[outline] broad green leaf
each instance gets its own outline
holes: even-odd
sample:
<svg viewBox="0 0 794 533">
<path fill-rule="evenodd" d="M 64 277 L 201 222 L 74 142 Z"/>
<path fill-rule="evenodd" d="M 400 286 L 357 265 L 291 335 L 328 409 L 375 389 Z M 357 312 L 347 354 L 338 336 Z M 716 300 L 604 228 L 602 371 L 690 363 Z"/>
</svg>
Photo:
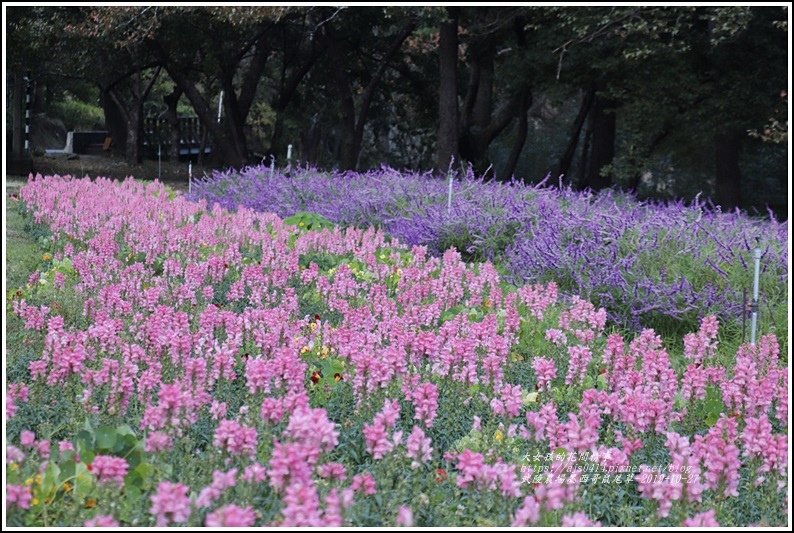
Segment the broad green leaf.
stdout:
<svg viewBox="0 0 794 533">
<path fill-rule="evenodd" d="M 104 426 L 97 429 L 96 434 L 96 448 L 99 449 L 112 450 L 116 442 L 117 436 L 115 428 Z"/>
</svg>

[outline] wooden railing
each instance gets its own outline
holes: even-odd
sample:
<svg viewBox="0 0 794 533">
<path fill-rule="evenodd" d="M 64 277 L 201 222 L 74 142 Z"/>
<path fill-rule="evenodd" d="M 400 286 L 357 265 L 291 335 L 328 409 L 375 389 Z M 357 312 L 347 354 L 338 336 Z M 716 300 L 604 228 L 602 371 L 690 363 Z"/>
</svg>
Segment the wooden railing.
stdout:
<svg viewBox="0 0 794 533">
<path fill-rule="evenodd" d="M 198 154 L 203 140 L 205 144 L 205 153 L 209 153 L 212 148 L 212 139 L 197 117 L 183 117 L 179 119 L 180 137 L 180 143 L 179 150 L 181 155 Z M 159 147 L 170 152 L 171 142 L 171 126 L 167 119 L 161 118 L 144 118 L 143 144 L 147 152 L 156 154 Z"/>
</svg>

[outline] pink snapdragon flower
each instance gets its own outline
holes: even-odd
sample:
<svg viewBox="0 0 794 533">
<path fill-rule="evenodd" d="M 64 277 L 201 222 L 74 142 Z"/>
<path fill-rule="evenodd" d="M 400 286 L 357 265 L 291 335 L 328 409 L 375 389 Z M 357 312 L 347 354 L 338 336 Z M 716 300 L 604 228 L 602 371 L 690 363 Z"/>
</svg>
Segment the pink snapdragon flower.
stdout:
<svg viewBox="0 0 794 533">
<path fill-rule="evenodd" d="M 525 498 L 521 507 L 518 508 L 515 513 L 513 522 L 512 522 L 510 527 L 521 528 L 536 524 L 539 521 L 541 508 L 536 497 L 532 495 L 525 497 Z"/>
<path fill-rule="evenodd" d="M 551 382 L 556 376 L 557 371 L 553 360 L 543 357 L 535 357 L 532 362 L 532 366 L 537 376 L 537 383 L 539 391 L 550 391 Z"/>
<path fill-rule="evenodd" d="M 523 406 L 523 398 L 520 385 L 515 385 L 505 384 L 502 390 L 502 394 L 501 399 L 504 404 L 504 408 L 508 416 L 518 416 Z"/>
<path fill-rule="evenodd" d="M 547 481 L 537 486 L 535 490 L 535 495 L 538 501 L 547 511 L 551 511 L 564 508 L 565 503 L 573 502 L 577 497 L 580 485 L 581 468 L 572 468 L 571 473 L 566 470 L 562 462 L 556 461 L 551 466 L 550 470 L 546 472 Z"/>
<path fill-rule="evenodd" d="M 107 528 L 119 528 L 119 523 L 117 522 L 112 514 L 108 515 L 98 515 L 84 522 L 83 527 L 90 528 L 88 527 Z"/>
<path fill-rule="evenodd" d="M 381 459 L 394 448 L 394 446 L 399 444 L 401 437 L 401 432 L 396 432 L 391 440 L 389 437 L 388 429 L 395 426 L 400 410 L 400 406 L 398 400 L 389 400 L 387 399 L 382 410 L 376 414 L 372 424 L 364 424 L 363 432 L 365 439 L 366 448 L 367 452 L 371 453 L 375 459 Z"/>
<path fill-rule="evenodd" d="M 437 415 L 438 403 L 438 389 L 436 385 L 430 382 L 419 384 L 412 393 L 410 398 L 413 403 L 415 411 L 414 418 L 424 423 L 427 428 L 433 427 L 433 422 Z"/>
<path fill-rule="evenodd" d="M 27 386 L 15 383 L 8 384 L 8 389 L 6 393 L 6 416 L 8 420 L 14 417 L 16 412 L 19 407 L 15 402 L 18 400 L 22 402 L 26 402 L 28 398 L 29 390 Z"/>
<path fill-rule="evenodd" d="M 339 432 L 335 428 L 335 424 L 329 420 L 325 409 L 319 408 L 302 407 L 296 409 L 291 415 L 287 426 L 283 433 L 284 438 L 288 437 L 294 441 L 309 445 L 313 445 L 322 450 L 329 451 L 337 447 Z"/>
<path fill-rule="evenodd" d="M 693 447 L 696 453 L 705 467 L 704 482 L 705 488 L 715 490 L 722 484 L 724 496 L 739 496 L 738 490 L 740 475 L 739 471 L 741 464 L 739 450 L 735 443 L 738 435 L 738 423 L 735 418 L 726 416 L 723 412 L 715 425 L 710 428 L 706 436 L 695 435 Z"/>
<path fill-rule="evenodd" d="M 211 484 L 201 490 L 196 500 L 196 506 L 204 508 L 210 507 L 212 503 L 218 500 L 226 489 L 236 486 L 237 468 L 233 468 L 225 473 L 217 470 L 213 472 L 213 480 Z"/>
<path fill-rule="evenodd" d="M 593 523 L 584 512 L 579 511 L 571 515 L 563 515 L 561 523 L 562 527 L 601 527 L 601 522 L 599 521 Z"/>
<path fill-rule="evenodd" d="M 163 432 L 155 431 L 149 434 L 146 440 L 145 449 L 146 452 L 158 452 L 170 449 L 173 445 L 173 440 L 171 436 Z"/>
<path fill-rule="evenodd" d="M 398 510 L 397 516 L 395 520 L 395 524 L 399 526 L 408 527 L 413 527 L 413 513 L 410 507 L 404 506 L 400 506 Z"/>
<path fill-rule="evenodd" d="M 355 475 L 352 479 L 351 489 L 358 492 L 362 492 L 366 495 L 372 495 L 376 494 L 376 484 L 374 479 L 371 474 L 367 473 Z"/>
<path fill-rule="evenodd" d="M 255 515 L 253 510 L 250 505 L 242 508 L 232 504 L 220 508 L 207 515 L 205 522 L 205 527 L 210 527 L 214 528 L 223 527 L 252 527 L 255 522 Z"/>
<path fill-rule="evenodd" d="M 190 498 L 188 497 L 189 487 L 179 483 L 174 483 L 167 481 L 159 483 L 157 493 L 149 497 L 152 505 L 149 511 L 151 514 L 156 516 L 156 527 L 166 527 L 170 522 L 177 523 L 186 523 L 191 513 L 191 509 Z"/>
<path fill-rule="evenodd" d="M 347 477 L 346 468 L 343 464 L 339 463 L 327 463 L 320 466 L 319 475 L 323 478 L 334 480 L 345 480 Z"/>
<path fill-rule="evenodd" d="M 425 463 L 430 460 L 433 449 L 430 445 L 431 439 L 425 437 L 424 431 L 418 426 L 414 426 L 412 432 L 408 437 L 406 441 L 406 456 L 412 459 L 411 468 L 415 470 Z"/>
<path fill-rule="evenodd" d="M 682 524 L 683 527 L 720 527 L 720 524 L 715 520 L 716 510 L 711 508 L 709 511 L 698 513 L 690 518 L 685 519 Z"/>
<path fill-rule="evenodd" d="M 98 485 L 110 484 L 114 484 L 120 489 L 124 484 L 124 478 L 128 471 L 129 466 L 126 460 L 122 458 L 113 456 L 97 455 L 93 459 L 91 472 L 95 475 Z"/>
<path fill-rule="evenodd" d="M 215 432 L 212 445 L 225 451 L 234 456 L 243 456 L 252 457 L 256 454 L 257 440 L 257 433 L 256 428 L 244 426 L 233 420 L 222 420 Z"/>
<path fill-rule="evenodd" d="M 320 452 L 317 446 L 291 442 L 283 443 L 275 442 L 269 463 L 270 467 L 267 471 L 270 485 L 277 491 L 281 491 L 290 484 L 307 484 L 312 483 L 312 469 Z"/>
<path fill-rule="evenodd" d="M 281 512 L 284 518 L 278 526 L 285 527 L 319 527 L 323 525 L 319 504 L 319 499 L 316 486 L 312 483 L 310 484 L 291 484 L 286 489 L 286 493 L 283 500 L 285 505 Z"/>
<path fill-rule="evenodd" d="M 709 315 L 701 320 L 700 328 L 697 334 L 690 333 L 685 335 L 683 340 L 684 344 L 684 356 L 692 360 L 696 363 L 701 363 L 706 359 L 711 359 L 715 354 L 718 342 L 716 339 L 718 331 L 718 323 L 717 318 L 713 315 Z"/>
<path fill-rule="evenodd" d="M 657 473 L 644 464 L 640 465 L 640 474 L 634 477 L 638 484 L 638 490 L 643 497 L 655 500 L 660 504 L 656 514 L 660 519 L 668 516 L 674 501 L 684 499 L 685 494 L 687 502 L 701 501 L 701 494 L 705 487 L 701 480 L 701 473 L 698 456 L 686 437 L 681 436 L 674 432 L 668 432 L 665 444 L 670 451 L 671 459 L 667 472 L 661 480 Z"/>
<path fill-rule="evenodd" d="M 32 498 L 31 487 L 27 485 L 14 485 L 6 483 L 6 507 L 7 509 L 13 504 L 22 509 L 29 509 Z"/>
</svg>

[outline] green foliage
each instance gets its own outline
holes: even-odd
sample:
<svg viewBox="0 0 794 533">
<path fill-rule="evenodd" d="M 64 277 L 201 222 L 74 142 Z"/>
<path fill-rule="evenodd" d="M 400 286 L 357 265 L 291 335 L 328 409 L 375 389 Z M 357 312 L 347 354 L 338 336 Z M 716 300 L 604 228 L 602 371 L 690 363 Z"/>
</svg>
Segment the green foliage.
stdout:
<svg viewBox="0 0 794 533">
<path fill-rule="evenodd" d="M 334 224 L 321 215 L 314 213 L 300 211 L 283 220 L 285 224 L 295 226 L 302 230 L 309 231 L 318 231 L 324 229 L 334 229 Z"/>
<path fill-rule="evenodd" d="M 62 101 L 53 103 L 52 108 L 52 113 L 54 117 L 62 120 L 67 131 L 87 131 L 104 129 L 104 125 L 105 119 L 103 110 L 100 107 L 81 101 L 68 98 Z"/>
</svg>

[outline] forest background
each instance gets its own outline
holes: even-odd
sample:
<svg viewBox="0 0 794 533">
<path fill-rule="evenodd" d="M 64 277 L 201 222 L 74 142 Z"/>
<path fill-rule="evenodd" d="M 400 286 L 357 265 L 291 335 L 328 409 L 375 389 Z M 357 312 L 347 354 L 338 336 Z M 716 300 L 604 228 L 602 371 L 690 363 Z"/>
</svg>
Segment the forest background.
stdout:
<svg viewBox="0 0 794 533">
<path fill-rule="evenodd" d="M 365 170 L 384 166 L 445 172 L 471 164 L 478 175 L 536 183 L 548 176 L 579 189 L 617 188 L 634 191 L 639 198 L 694 198 L 699 192 L 727 211 L 736 207 L 764 215 L 770 207 L 779 219 L 787 219 L 788 175 L 789 10 L 784 4 L 761 6 L 438 6 L 358 7 L 296 6 L 194 7 L 161 5 L 120 7 L 5 5 L 6 150 L 17 155 L 22 146 L 23 97 L 30 86 L 32 130 L 56 132 L 43 143 L 60 144 L 66 131 L 107 130 L 117 155 L 133 166 L 158 155 L 143 125 L 154 118 L 171 126 L 159 144 L 176 161 L 180 118 L 194 117 L 212 148 L 209 162 L 219 168 L 259 163 L 285 164 L 289 144 L 293 146 L 292 161 L 329 169 Z M 51 147 L 33 144 L 34 155 Z"/>
</svg>

